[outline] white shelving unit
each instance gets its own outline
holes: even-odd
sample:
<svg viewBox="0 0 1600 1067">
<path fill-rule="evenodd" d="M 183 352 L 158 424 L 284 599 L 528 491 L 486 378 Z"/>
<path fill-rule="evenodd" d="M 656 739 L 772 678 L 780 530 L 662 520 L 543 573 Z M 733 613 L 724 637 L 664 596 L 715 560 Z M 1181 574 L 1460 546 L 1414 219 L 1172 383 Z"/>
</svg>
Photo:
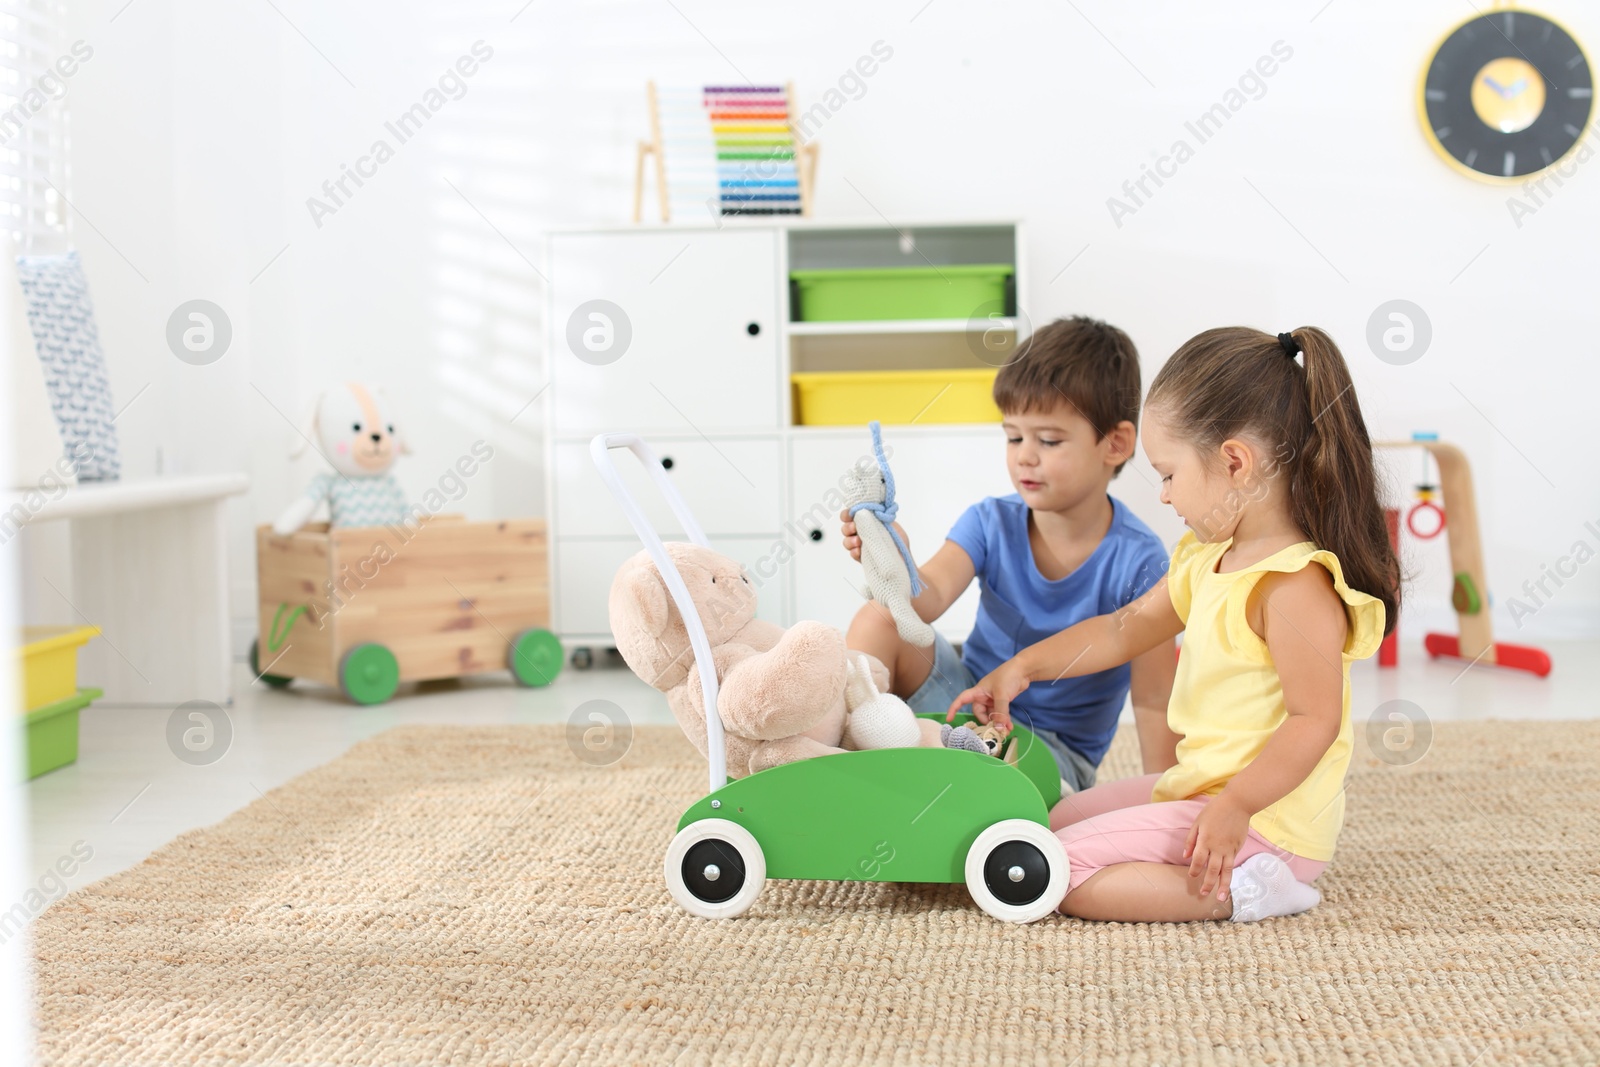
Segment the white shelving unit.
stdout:
<svg viewBox="0 0 1600 1067">
<path fill-rule="evenodd" d="M 790 267 L 916 265 L 973 262 L 1013 264 L 1016 294 L 1026 293 L 1021 228 L 1013 221 L 834 222 L 762 219 L 714 224 L 564 231 L 550 234 L 545 247 L 551 384 L 545 395 L 554 630 L 574 649 L 611 646 L 607 601 L 615 569 L 642 546 L 593 471 L 586 447 L 596 433 L 630 431 L 649 439 L 716 548 L 744 563 L 759 590 L 761 616 L 785 626 L 805 617 L 844 628 L 861 604 L 859 569 L 838 544 L 837 491 L 844 471 L 872 453 L 867 426 L 796 426 L 789 377 L 796 370 L 875 370 L 982 367 L 972 319 L 790 323 Z M 900 520 L 919 559 L 930 555 L 963 511 L 982 497 L 1009 493 L 998 424 L 914 424 L 884 426 L 898 488 Z M 683 536 L 643 473 L 624 466 L 625 477 L 664 537 Z M 975 587 L 936 624 L 951 639 L 964 640 L 976 615 Z M 980 316 L 981 330 L 1014 340 L 1026 315 Z"/>
<path fill-rule="evenodd" d="M 43 504 L 30 501 L 38 493 L 0 493 L 0 511 L 19 526 L 65 520 L 71 527 L 71 584 L 67 592 L 75 623 L 101 626 L 103 635 L 81 651 L 78 677 L 103 690 L 102 704 L 173 707 L 189 699 L 231 703 L 232 660 L 225 511 L 227 498 L 247 492 L 250 479 L 241 473 L 76 484 Z"/>
</svg>

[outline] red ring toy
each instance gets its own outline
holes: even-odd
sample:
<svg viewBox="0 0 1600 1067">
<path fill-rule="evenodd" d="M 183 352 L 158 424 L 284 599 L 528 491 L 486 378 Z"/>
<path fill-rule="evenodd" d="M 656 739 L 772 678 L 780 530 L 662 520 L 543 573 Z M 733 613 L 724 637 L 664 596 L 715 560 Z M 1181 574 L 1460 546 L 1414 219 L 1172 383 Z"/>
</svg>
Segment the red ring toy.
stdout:
<svg viewBox="0 0 1600 1067">
<path fill-rule="evenodd" d="M 1444 511 L 1431 500 L 1422 500 L 1413 505 L 1407 512 L 1406 521 L 1407 528 L 1411 534 L 1421 540 L 1430 540 L 1438 536 L 1445 530 L 1446 518 Z M 1430 531 L 1426 532 L 1419 530 L 1416 524 L 1416 517 L 1419 511 L 1431 511 L 1437 518 L 1437 526 Z"/>
</svg>

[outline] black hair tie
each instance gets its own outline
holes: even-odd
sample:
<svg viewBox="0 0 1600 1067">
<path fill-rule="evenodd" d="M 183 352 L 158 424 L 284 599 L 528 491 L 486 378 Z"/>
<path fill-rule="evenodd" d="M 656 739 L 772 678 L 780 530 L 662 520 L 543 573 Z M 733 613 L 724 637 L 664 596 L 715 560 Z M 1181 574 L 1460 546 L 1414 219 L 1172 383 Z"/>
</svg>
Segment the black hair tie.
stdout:
<svg viewBox="0 0 1600 1067">
<path fill-rule="evenodd" d="M 1284 352 L 1288 358 L 1292 359 L 1302 351 L 1301 346 L 1291 333 L 1285 332 L 1277 334 L 1277 339 L 1282 347 Z"/>
</svg>

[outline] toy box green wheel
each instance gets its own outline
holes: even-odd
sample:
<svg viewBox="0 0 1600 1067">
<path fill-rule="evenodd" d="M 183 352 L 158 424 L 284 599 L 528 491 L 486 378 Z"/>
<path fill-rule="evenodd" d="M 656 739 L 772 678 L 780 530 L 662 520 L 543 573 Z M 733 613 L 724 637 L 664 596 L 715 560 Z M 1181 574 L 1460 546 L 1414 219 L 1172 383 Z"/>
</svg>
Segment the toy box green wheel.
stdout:
<svg viewBox="0 0 1600 1067">
<path fill-rule="evenodd" d="M 1027 819 L 1007 819 L 993 824 L 981 832 L 968 851 L 965 863 L 965 881 L 971 895 L 980 908 L 995 918 L 1014 923 L 1031 923 L 1054 912 L 1068 889 L 1070 862 L 1062 843 L 1049 829 Z"/>
<path fill-rule="evenodd" d="M 399 681 L 398 663 L 392 652 L 380 644 L 365 643 L 354 646 L 345 653 L 340 662 L 338 674 L 341 691 L 351 700 L 359 704 L 370 705 L 381 703 L 389 699 L 397 689 Z"/>
<path fill-rule="evenodd" d="M 729 918 L 745 913 L 754 902 L 766 880 L 765 856 L 754 836 L 744 827 L 725 819 L 709 818 L 694 822 L 679 831 L 669 846 L 664 863 L 664 873 L 671 895 L 688 913 L 705 918 Z"/>
<path fill-rule="evenodd" d="M 507 665 L 517 682 L 523 686 L 538 687 L 550 684 L 562 668 L 564 654 L 560 639 L 548 630 L 532 628 L 520 632 L 513 641 L 507 657 Z"/>
<path fill-rule="evenodd" d="M 285 688 L 293 681 L 292 677 L 262 673 L 259 660 L 259 639 L 253 639 L 249 651 L 249 664 L 252 674 L 257 677 L 268 686 L 275 688 Z"/>
</svg>

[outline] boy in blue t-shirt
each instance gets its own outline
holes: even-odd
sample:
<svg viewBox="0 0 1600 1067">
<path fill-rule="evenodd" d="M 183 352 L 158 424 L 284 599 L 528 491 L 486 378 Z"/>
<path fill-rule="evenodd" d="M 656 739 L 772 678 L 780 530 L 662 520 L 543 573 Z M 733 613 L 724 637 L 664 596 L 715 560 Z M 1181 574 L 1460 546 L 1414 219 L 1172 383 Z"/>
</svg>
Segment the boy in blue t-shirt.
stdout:
<svg viewBox="0 0 1600 1067">
<path fill-rule="evenodd" d="M 911 602 L 921 618 L 932 623 L 978 578 L 982 594 L 975 624 L 959 658 L 943 635 L 928 649 L 903 642 L 885 608 L 870 601 L 857 612 L 847 633 L 847 646 L 873 654 L 890 669 L 891 689 L 920 713 L 944 713 L 957 695 L 1022 649 L 1087 618 L 1109 613 L 1134 602 L 1164 575 L 1169 555 L 1156 535 L 1106 490 L 1134 451 L 1141 390 L 1137 352 L 1128 336 L 1115 326 L 1080 316 L 1056 321 L 1033 333 L 996 377 L 993 394 L 1007 439 L 1007 468 L 1016 494 L 979 501 L 962 514 L 935 555 L 917 568 L 926 589 Z M 1092 785 L 1131 688 L 1145 774 L 1163 771 L 1174 764 L 1177 736 L 1167 727 L 1167 707 L 1175 671 L 1176 647 L 1169 641 L 1126 664 L 1097 674 L 1033 685 L 1011 705 L 1011 716 L 1047 742 L 1068 786 L 1079 791 Z M 859 560 L 860 542 L 847 511 L 841 514 L 846 548 Z"/>
</svg>

